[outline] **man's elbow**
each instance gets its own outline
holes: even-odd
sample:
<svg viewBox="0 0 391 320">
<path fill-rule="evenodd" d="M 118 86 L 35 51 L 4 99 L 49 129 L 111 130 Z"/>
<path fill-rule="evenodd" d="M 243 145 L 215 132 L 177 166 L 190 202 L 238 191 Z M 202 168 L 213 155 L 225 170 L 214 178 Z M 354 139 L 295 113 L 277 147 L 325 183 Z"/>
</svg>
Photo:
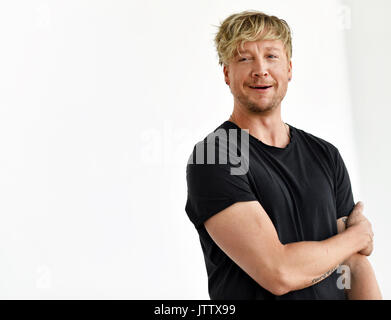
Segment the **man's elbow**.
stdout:
<svg viewBox="0 0 391 320">
<path fill-rule="evenodd" d="M 273 287 L 271 293 L 276 296 L 281 296 L 286 294 L 290 292 L 290 291 L 287 286 L 283 285 L 280 285 Z"/>
<path fill-rule="evenodd" d="M 279 269 L 280 268 L 276 268 L 269 272 L 270 273 L 263 280 L 257 281 L 261 286 L 276 296 L 281 296 L 286 294 L 292 291 L 289 285 L 288 277 L 284 271 Z"/>
<path fill-rule="evenodd" d="M 282 271 L 280 271 L 276 274 L 278 274 L 278 278 L 275 282 L 276 284 L 273 289 L 273 291 L 272 293 L 277 296 L 281 296 L 286 294 L 292 291 L 289 283 L 287 275 Z"/>
</svg>

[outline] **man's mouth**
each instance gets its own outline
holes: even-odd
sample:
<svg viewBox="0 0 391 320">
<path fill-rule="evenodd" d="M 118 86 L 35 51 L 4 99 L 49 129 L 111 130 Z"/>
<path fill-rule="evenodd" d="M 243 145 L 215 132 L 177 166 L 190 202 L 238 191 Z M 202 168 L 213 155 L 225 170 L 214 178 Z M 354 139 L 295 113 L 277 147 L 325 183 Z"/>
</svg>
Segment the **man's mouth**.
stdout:
<svg viewBox="0 0 391 320">
<path fill-rule="evenodd" d="M 264 92 L 268 90 L 268 89 L 272 87 L 273 86 L 249 86 L 250 88 L 260 92 Z"/>
<path fill-rule="evenodd" d="M 262 90 L 266 90 L 272 87 L 273 86 L 250 86 L 251 89 Z"/>
</svg>

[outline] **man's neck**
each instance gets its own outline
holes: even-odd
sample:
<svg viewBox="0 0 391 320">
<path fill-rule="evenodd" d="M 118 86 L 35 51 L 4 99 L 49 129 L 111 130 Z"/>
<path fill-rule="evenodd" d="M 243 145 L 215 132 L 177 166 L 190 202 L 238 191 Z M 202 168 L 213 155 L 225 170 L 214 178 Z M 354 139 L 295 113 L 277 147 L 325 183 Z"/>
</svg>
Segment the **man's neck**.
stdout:
<svg viewBox="0 0 391 320">
<path fill-rule="evenodd" d="M 239 112 L 235 108 L 229 120 L 233 122 L 238 126 L 243 129 L 249 129 L 249 134 L 253 136 L 257 139 L 268 145 L 277 147 L 282 148 L 286 147 L 290 141 L 290 136 L 289 127 L 282 121 L 280 112 L 274 112 L 273 114 L 263 115 L 257 114 L 257 115 Z"/>
</svg>

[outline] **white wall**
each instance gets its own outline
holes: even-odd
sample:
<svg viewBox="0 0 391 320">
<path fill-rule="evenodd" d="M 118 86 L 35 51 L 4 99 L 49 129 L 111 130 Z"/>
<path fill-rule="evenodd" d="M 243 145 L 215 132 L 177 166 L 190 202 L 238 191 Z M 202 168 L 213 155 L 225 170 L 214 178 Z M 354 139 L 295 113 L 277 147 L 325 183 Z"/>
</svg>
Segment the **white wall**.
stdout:
<svg viewBox="0 0 391 320">
<path fill-rule="evenodd" d="M 293 31 L 293 78 L 282 107 L 284 121 L 330 141 L 339 148 L 350 173 L 356 202 L 362 198 L 359 172 L 353 130 L 357 125 L 353 120 L 344 38 L 346 17 L 337 1 L 198 1 L 26 1 L 0 2 L 0 113 L 0 298 L 140 299 L 208 299 L 206 270 L 197 233 L 185 214 L 186 193 L 185 166 L 194 144 L 228 118 L 233 108 L 232 96 L 225 83 L 213 44 L 215 26 L 231 13 L 249 9 L 261 10 L 287 20 Z M 376 260 L 376 269 L 385 270 L 385 261 Z"/>
<path fill-rule="evenodd" d="M 391 173 L 390 168 L 391 158 L 390 143 L 391 135 L 389 122 L 391 115 L 389 96 L 390 91 L 391 57 L 391 23 L 389 17 L 391 10 L 391 2 L 386 0 L 377 0 L 369 2 L 364 0 L 343 0 L 342 2 L 351 13 L 351 25 L 345 32 L 348 58 L 349 80 L 353 110 L 354 135 L 356 142 L 362 194 L 361 199 L 365 205 L 365 213 L 372 223 L 375 235 L 375 248 L 373 254 L 369 258 L 375 270 L 378 281 L 385 299 L 391 299 L 391 276 L 389 272 L 389 254 L 390 232 L 388 228 L 391 224 L 390 209 L 388 202 L 391 191 Z"/>
</svg>

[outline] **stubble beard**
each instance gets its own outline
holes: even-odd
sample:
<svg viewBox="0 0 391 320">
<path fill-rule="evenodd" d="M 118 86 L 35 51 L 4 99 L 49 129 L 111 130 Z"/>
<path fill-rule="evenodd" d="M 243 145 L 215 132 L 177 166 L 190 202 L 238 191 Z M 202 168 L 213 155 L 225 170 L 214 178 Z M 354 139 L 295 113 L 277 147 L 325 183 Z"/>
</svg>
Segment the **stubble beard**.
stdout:
<svg viewBox="0 0 391 320">
<path fill-rule="evenodd" d="M 272 111 L 277 105 L 275 99 L 273 99 L 266 105 L 261 105 L 260 101 L 259 103 L 250 100 L 248 97 L 244 96 L 238 96 L 238 100 L 241 105 L 248 111 L 251 113 L 256 114 L 266 113 Z"/>
</svg>

